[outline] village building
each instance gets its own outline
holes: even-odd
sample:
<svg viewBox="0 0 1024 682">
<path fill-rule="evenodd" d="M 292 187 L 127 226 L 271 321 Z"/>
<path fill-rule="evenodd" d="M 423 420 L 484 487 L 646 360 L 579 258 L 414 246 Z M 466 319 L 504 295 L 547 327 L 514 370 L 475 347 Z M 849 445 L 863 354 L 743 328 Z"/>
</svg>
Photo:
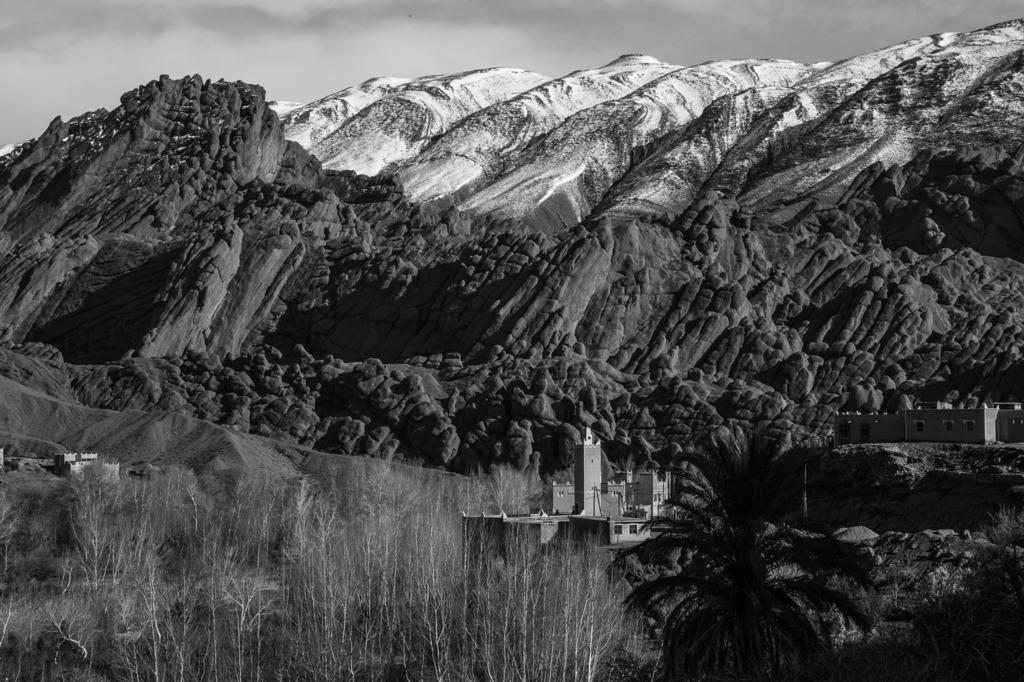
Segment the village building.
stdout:
<svg viewBox="0 0 1024 682">
<path fill-rule="evenodd" d="M 120 473 L 120 465 L 116 463 L 104 462 L 99 461 L 98 453 L 61 453 L 54 456 L 53 461 L 53 470 L 56 475 L 80 477 L 84 476 L 87 466 L 101 478 L 106 479 L 116 479 Z"/>
<path fill-rule="evenodd" d="M 883 442 L 946 442 L 970 444 L 983 444 L 999 442 L 1010 443 L 1024 442 L 1024 410 L 1020 403 L 998 403 L 972 408 L 957 408 L 947 403 L 924 403 L 912 408 L 889 414 L 840 413 L 834 419 L 834 445 Z"/>
<path fill-rule="evenodd" d="M 463 518 L 464 543 L 492 543 L 503 553 L 513 537 L 523 539 L 532 544 L 543 545 L 555 540 L 592 542 L 602 546 L 639 542 L 651 537 L 651 529 L 644 519 L 659 514 L 668 496 L 668 475 L 653 472 L 640 474 L 635 478 L 629 473 L 620 474 L 607 481 L 603 475 L 601 443 L 588 427 L 584 432 L 582 442 L 575 446 L 573 482 L 557 482 L 552 485 L 551 510 L 527 515 L 511 516 L 505 514 L 469 516 Z M 625 501 L 638 499 L 638 508 L 644 513 L 631 516 Z"/>
<path fill-rule="evenodd" d="M 491 545 L 490 549 L 498 553 L 506 552 L 510 544 L 516 541 L 522 541 L 535 546 L 548 544 L 554 541 L 591 543 L 600 546 L 609 546 L 638 542 L 651 538 L 651 528 L 641 519 L 618 518 L 607 516 L 564 515 L 552 516 L 542 513 L 518 516 L 509 516 L 504 514 L 469 516 L 463 516 L 464 540 L 470 544 Z"/>
<path fill-rule="evenodd" d="M 673 477 L 671 472 L 663 470 L 633 473 L 629 471 L 606 476 L 602 464 L 602 450 L 600 442 L 588 427 L 584 432 L 582 443 L 576 445 L 573 482 L 556 482 L 552 484 L 550 510 L 552 514 L 577 514 L 587 516 L 618 516 L 636 518 L 652 518 L 665 515 L 668 511 L 668 503 L 672 496 Z"/>
<path fill-rule="evenodd" d="M 584 431 L 582 443 L 575 445 L 574 460 L 574 502 L 577 513 L 595 516 L 600 513 L 600 490 L 603 478 L 602 455 L 601 444 L 588 426 Z"/>
<path fill-rule="evenodd" d="M 567 515 L 572 513 L 575 506 L 575 485 L 572 483 L 552 483 L 552 491 L 551 514 L 563 514 Z"/>
<path fill-rule="evenodd" d="M 672 495 L 671 486 L 671 474 L 664 470 L 637 473 L 636 479 L 631 485 L 631 494 L 629 501 L 631 508 L 644 510 L 649 518 L 657 517 L 666 515 L 666 506 Z"/>
</svg>

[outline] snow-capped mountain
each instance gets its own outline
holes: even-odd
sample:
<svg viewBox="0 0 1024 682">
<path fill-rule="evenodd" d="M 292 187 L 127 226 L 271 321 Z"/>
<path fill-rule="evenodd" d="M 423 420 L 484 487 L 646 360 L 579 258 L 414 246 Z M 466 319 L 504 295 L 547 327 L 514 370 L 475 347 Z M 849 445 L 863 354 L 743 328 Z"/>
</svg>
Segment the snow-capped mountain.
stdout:
<svg viewBox="0 0 1024 682">
<path fill-rule="evenodd" d="M 629 170 L 636 156 L 666 133 L 693 121 L 710 104 L 721 97 L 752 88 L 786 86 L 805 75 L 810 67 L 792 62 L 766 60 L 718 62 L 673 71 L 650 82 L 626 96 L 591 107 L 572 116 L 521 154 L 499 178 L 460 204 L 465 210 L 517 219 L 537 219 L 545 226 L 574 225 L 587 216 L 603 195 Z"/>
<path fill-rule="evenodd" d="M 308 148 L 322 160 L 327 168 L 347 169 L 368 175 L 394 169 L 395 165 L 412 159 L 433 138 L 448 131 L 453 125 L 476 111 L 504 101 L 547 80 L 545 76 L 516 69 L 495 68 L 457 74 L 424 78 L 405 83 L 397 83 L 390 79 L 370 80 L 353 91 L 345 91 L 292 112 L 287 121 L 289 138 L 303 143 L 303 135 L 309 134 Z M 307 112 L 325 123 L 323 127 L 305 128 L 302 121 Z M 291 120 L 301 121 L 299 126 L 292 128 Z M 339 121 L 337 127 L 326 121 Z"/>
<path fill-rule="evenodd" d="M 510 159 L 514 159 L 536 139 L 548 133 L 570 116 L 581 111 L 624 96 L 655 79 L 680 68 L 642 55 L 626 55 L 601 68 L 574 72 L 561 78 L 550 80 L 515 97 L 472 114 L 424 149 L 422 153 L 400 169 L 399 176 L 407 193 L 413 198 L 421 201 L 447 197 L 461 190 L 478 188 L 493 181 L 505 168 Z"/>
<path fill-rule="evenodd" d="M 289 111 L 281 120 L 286 126 L 288 137 L 308 149 L 316 151 L 319 142 L 336 130 L 348 119 L 370 104 L 399 87 L 409 82 L 408 79 L 392 78 L 375 78 L 356 86 L 350 87 Z"/>
<path fill-rule="evenodd" d="M 1012 21 L 975 31 L 919 38 L 833 63 L 800 64 L 781 60 L 731 60 L 684 67 L 640 55 L 626 55 L 602 67 L 578 71 L 554 79 L 515 69 L 497 69 L 416 79 L 375 79 L 289 111 L 284 117 L 287 136 L 315 154 L 328 169 L 346 169 L 369 175 L 394 174 L 412 200 L 452 202 L 465 212 L 526 221 L 549 231 L 591 217 L 670 217 L 680 214 L 703 190 L 716 189 L 754 205 L 767 205 L 824 193 L 834 199 L 860 169 L 877 161 L 887 165 L 908 161 L 921 146 L 1006 143 L 1021 138 L 1024 23 Z"/>
</svg>

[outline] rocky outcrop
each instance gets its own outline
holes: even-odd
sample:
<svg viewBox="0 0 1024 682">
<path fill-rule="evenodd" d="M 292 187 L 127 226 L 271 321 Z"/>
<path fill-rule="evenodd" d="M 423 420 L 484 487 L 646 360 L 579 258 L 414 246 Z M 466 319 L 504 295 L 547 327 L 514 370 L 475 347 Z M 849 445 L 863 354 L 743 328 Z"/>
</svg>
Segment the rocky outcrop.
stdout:
<svg viewBox="0 0 1024 682">
<path fill-rule="evenodd" d="M 844 446 L 827 453 L 819 460 L 813 457 L 809 470 L 808 504 L 809 516 L 815 522 L 835 527 L 861 525 L 880 533 L 892 531 L 915 532 L 945 527 L 957 531 L 976 531 L 988 525 L 995 514 L 1002 508 L 1024 504 L 1024 451 L 1013 447 L 901 443 L 881 446 L 875 445 Z"/>
<path fill-rule="evenodd" d="M 156 355 L 176 354 L 187 348 L 237 353 L 246 329 L 260 319 L 261 288 L 275 293 L 285 271 L 303 256 L 296 242 L 299 230 L 284 203 L 335 201 L 332 195 L 314 193 L 320 165 L 296 145 L 286 141 L 275 114 L 267 108 L 261 88 L 189 78 L 177 82 L 164 78 L 126 94 L 115 112 L 98 111 L 66 123 L 56 119 L 42 136 L 4 158 L 0 170 L 0 210 L 7 261 L 0 274 L 10 284 L 0 310 L 3 337 L 16 342 L 27 336 L 65 348 L 70 360 L 113 360 L 128 352 Z M 292 194 L 313 191 L 297 201 L 269 199 L 284 184 Z M 226 332 L 210 336 L 215 317 Z M 233 311 L 241 307 L 244 319 L 235 319 Z"/>
</svg>

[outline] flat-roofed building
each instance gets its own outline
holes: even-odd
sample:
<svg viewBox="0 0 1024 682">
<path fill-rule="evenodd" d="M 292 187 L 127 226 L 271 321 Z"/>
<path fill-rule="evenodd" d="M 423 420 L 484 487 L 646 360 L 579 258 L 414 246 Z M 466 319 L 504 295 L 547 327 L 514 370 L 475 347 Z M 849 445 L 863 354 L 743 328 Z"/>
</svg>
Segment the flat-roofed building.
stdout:
<svg viewBox="0 0 1024 682">
<path fill-rule="evenodd" d="M 836 445 L 872 442 L 880 442 L 901 441 L 905 440 L 905 424 L 901 414 L 842 414 L 835 417 L 834 430 L 835 436 L 834 441 Z"/>
<path fill-rule="evenodd" d="M 996 441 L 996 424 L 999 410 L 995 408 L 983 407 L 979 408 L 938 408 L 903 410 L 906 432 L 905 440 L 910 441 L 978 443 L 991 443 Z"/>
<path fill-rule="evenodd" d="M 94 463 L 98 460 L 98 453 L 61 453 L 54 456 L 54 470 L 57 475 L 67 476 L 72 475 L 76 476 L 81 475 L 87 465 Z"/>
<path fill-rule="evenodd" d="M 598 516 L 576 515 L 547 515 L 542 513 L 516 516 L 501 514 L 495 515 L 463 516 L 463 546 L 475 552 L 484 552 L 504 555 L 518 542 L 537 547 L 558 541 L 590 544 L 604 546 L 643 541 L 651 537 L 651 528 L 642 520 L 614 515 Z"/>
<path fill-rule="evenodd" d="M 663 515 L 665 505 L 671 498 L 671 474 L 664 470 L 643 472 L 637 474 L 632 485 L 632 495 L 627 495 L 627 504 L 633 507 L 644 509 L 651 518 Z"/>
<path fill-rule="evenodd" d="M 97 476 L 105 480 L 114 480 L 118 478 L 120 473 L 120 465 L 115 462 L 101 462 L 97 453 L 61 453 L 54 456 L 53 461 L 53 467 L 55 475 L 80 477 L 85 475 L 87 468 Z"/>
<path fill-rule="evenodd" d="M 996 405 L 999 409 L 996 422 L 996 441 L 1008 443 L 1017 443 L 1024 442 L 1024 410 L 1020 404 L 997 403 Z"/>
<path fill-rule="evenodd" d="M 1001 404 L 971 408 L 955 408 L 945 403 L 923 404 L 891 414 L 870 414 L 848 413 L 837 415 L 834 420 L 834 444 L 839 445 L 878 442 L 949 442 L 971 444 L 982 444 L 998 442 L 1024 442 L 1024 413 L 1019 404 Z M 999 405 L 1006 405 L 1014 409 L 1003 408 Z"/>
<path fill-rule="evenodd" d="M 651 535 L 651 530 L 650 526 L 642 521 L 635 519 L 620 518 L 612 520 L 612 544 L 616 544 L 632 542 L 640 542 L 649 539 Z"/>
<path fill-rule="evenodd" d="M 572 514 L 575 503 L 575 485 L 572 483 L 559 483 L 557 482 L 552 484 L 552 499 L 550 511 L 553 514 Z"/>
</svg>

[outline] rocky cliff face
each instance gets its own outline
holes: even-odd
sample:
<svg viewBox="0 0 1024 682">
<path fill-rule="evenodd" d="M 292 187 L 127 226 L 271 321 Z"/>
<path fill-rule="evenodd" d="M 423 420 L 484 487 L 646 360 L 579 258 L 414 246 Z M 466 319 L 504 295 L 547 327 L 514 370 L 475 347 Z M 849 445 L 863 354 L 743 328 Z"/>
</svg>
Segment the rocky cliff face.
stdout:
<svg viewBox="0 0 1024 682">
<path fill-rule="evenodd" d="M 684 69 L 636 56 L 550 82 L 525 72 L 495 70 L 422 81 L 373 81 L 287 113 L 283 126 L 257 86 L 190 79 L 154 81 L 125 95 L 119 108 L 61 121 L 0 159 L 0 336 L 11 354 L 3 373 L 37 391 L 87 408 L 177 412 L 245 432 L 327 452 L 394 458 L 462 471 L 483 470 L 500 461 L 550 474 L 565 470 L 578 425 L 593 426 L 616 462 L 670 461 L 682 443 L 715 428 L 758 429 L 794 441 L 827 434 L 835 410 L 886 411 L 914 398 L 965 401 L 1020 399 L 1024 324 L 1024 156 L 1015 112 L 1024 111 L 1019 79 L 1020 23 L 970 33 L 936 36 L 832 65 L 728 61 Z M 395 176 L 329 170 L 288 136 L 344 154 L 402 151 L 370 160 Z M 37 384 L 18 357 L 49 378 Z"/>
</svg>

